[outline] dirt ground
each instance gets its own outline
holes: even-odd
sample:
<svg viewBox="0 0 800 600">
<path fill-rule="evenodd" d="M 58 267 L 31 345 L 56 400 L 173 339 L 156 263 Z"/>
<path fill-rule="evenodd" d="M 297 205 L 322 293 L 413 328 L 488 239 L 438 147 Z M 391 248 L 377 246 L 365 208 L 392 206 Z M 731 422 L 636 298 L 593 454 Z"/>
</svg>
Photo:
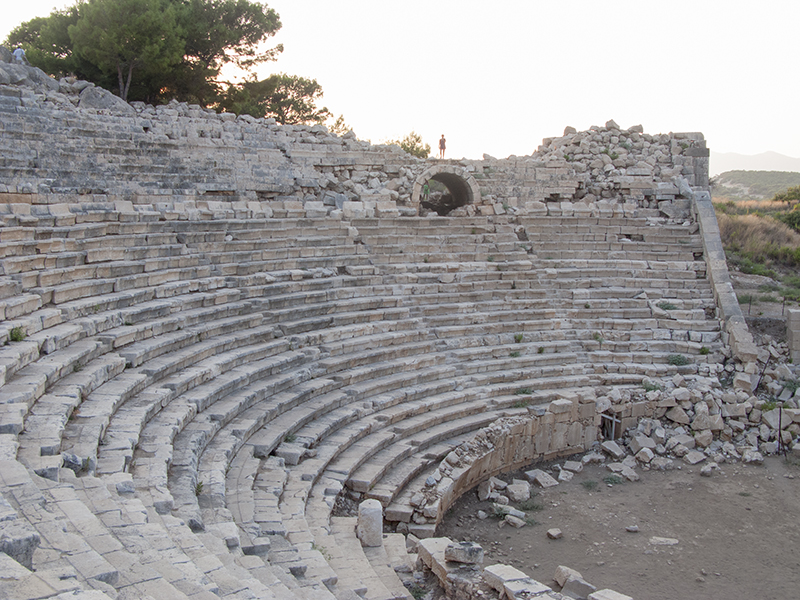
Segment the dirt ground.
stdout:
<svg viewBox="0 0 800 600">
<path fill-rule="evenodd" d="M 764 292 L 762 286 L 780 284 L 767 277 L 730 271 L 731 280 L 737 296 L 755 299 L 752 303 L 746 302 L 740 305 L 742 311 L 754 336 L 766 334 L 778 341 L 785 341 L 786 336 L 785 319 L 785 311 L 789 308 L 798 309 L 797 303 L 790 302 L 785 305 L 777 300 L 779 294 Z M 761 301 L 767 298 L 771 298 L 775 300 L 770 302 Z"/>
<path fill-rule="evenodd" d="M 515 566 L 549 586 L 558 564 L 578 570 L 586 580 L 599 589 L 610 588 L 639 600 L 671 600 L 682 599 L 729 600 L 747 599 L 774 600 L 800 597 L 800 461 L 771 457 L 761 466 L 725 464 L 709 478 L 699 475 L 701 464 L 693 467 L 683 464 L 680 470 L 662 472 L 637 470 L 641 477 L 640 482 L 609 485 L 602 480 L 612 474 L 601 465 L 586 466 L 573 480 L 545 490 L 536 488 L 532 503 L 537 506 L 527 512 L 538 523 L 516 529 L 492 517 L 480 521 L 477 516 L 479 509 L 491 514 L 491 503 L 478 501 L 474 490 L 464 495 L 448 513 L 436 535 L 481 543 L 485 550 L 485 565 L 501 562 Z M 650 541 L 654 537 L 678 539 L 677 545 L 657 545 Z M 564 536 L 557 540 L 547 539 L 547 529 L 560 528 Z M 639 528 L 634 534 L 625 530 L 633 525 Z M 512 474 L 501 477 L 510 482 Z"/>
</svg>

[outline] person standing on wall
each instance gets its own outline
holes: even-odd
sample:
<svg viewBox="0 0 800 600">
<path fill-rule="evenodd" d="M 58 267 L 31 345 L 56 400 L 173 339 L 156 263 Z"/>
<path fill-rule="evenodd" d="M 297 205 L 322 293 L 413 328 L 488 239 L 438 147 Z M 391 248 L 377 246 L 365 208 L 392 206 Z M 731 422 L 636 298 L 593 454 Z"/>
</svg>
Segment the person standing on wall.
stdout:
<svg viewBox="0 0 800 600">
<path fill-rule="evenodd" d="M 440 159 L 443 159 L 444 157 L 446 146 L 446 140 L 444 135 L 443 133 L 439 142 Z"/>
</svg>

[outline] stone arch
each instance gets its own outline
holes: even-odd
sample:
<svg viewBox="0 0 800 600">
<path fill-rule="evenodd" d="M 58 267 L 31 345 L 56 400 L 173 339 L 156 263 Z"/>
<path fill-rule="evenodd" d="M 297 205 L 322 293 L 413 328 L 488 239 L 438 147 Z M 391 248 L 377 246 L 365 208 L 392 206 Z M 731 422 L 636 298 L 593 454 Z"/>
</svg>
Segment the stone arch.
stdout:
<svg viewBox="0 0 800 600">
<path fill-rule="evenodd" d="M 413 206 L 419 210 L 422 197 L 423 186 L 430 180 L 438 181 L 446 186 L 453 198 L 454 207 L 472 204 L 481 197 L 480 189 L 474 177 L 463 167 L 451 165 L 434 165 L 418 176 L 413 187 L 411 199 Z"/>
</svg>

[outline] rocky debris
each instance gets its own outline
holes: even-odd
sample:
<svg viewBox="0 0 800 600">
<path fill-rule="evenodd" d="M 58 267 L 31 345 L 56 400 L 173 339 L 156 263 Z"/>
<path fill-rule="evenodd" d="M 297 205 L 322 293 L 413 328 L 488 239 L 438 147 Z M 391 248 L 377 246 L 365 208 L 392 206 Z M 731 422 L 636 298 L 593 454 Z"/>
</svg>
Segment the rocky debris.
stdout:
<svg viewBox="0 0 800 600">
<path fill-rule="evenodd" d="M 450 561 L 467 564 L 482 564 L 484 559 L 484 550 L 480 545 L 474 542 L 463 541 L 461 542 L 452 543 L 445 548 L 444 556 L 446 561 Z"/>
<path fill-rule="evenodd" d="M 546 534 L 549 539 L 556 540 L 563 538 L 563 533 L 561 529 L 557 528 L 552 528 L 547 530 Z"/>
<path fill-rule="evenodd" d="M 540 469 L 535 469 L 525 472 L 525 475 L 531 483 L 533 483 L 543 488 L 554 487 L 552 486 L 558 485 L 558 481 L 546 472 Z"/>
</svg>

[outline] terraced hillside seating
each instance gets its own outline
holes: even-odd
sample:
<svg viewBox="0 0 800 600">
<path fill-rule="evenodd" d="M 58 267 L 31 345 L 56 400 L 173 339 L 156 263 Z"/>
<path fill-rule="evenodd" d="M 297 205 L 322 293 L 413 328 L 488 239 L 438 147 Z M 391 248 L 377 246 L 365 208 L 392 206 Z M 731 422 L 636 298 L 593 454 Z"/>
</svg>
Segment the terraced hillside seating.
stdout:
<svg viewBox="0 0 800 600">
<path fill-rule="evenodd" d="M 435 526 L 411 521 L 414 497 L 454 450 L 500 418 L 529 419 L 557 413 L 583 423 L 580 430 L 541 445 L 542 457 L 590 447 L 599 433 L 593 390 L 640 386 L 644 378 L 714 371 L 724 348 L 698 231 L 694 224 L 654 226 L 645 219 L 550 217 L 531 219 L 490 217 L 316 220 L 110 221 L 63 228 L 46 219 L 0 229 L 3 258 L 0 366 L 0 452 L 4 509 L 19 527 L 7 551 L 43 581 L 71 581 L 65 590 L 125 591 L 142 597 L 209 598 L 408 598 L 383 549 L 361 549 L 347 505 L 360 497 L 380 500 L 390 526 L 427 537 Z M 561 410 L 570 398 L 584 398 L 570 414 Z M 623 427 L 635 423 L 638 414 L 624 414 Z"/>
</svg>

